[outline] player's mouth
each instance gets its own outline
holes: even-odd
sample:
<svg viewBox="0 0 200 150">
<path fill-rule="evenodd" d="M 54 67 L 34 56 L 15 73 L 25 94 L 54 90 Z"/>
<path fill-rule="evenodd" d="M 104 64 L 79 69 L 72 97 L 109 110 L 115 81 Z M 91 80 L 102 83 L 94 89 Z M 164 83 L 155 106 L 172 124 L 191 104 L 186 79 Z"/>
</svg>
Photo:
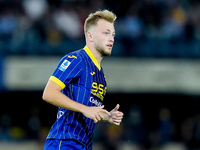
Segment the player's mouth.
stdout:
<svg viewBox="0 0 200 150">
<path fill-rule="evenodd" d="M 108 47 L 111 48 L 114 46 L 111 44 L 107 44 Z"/>
</svg>

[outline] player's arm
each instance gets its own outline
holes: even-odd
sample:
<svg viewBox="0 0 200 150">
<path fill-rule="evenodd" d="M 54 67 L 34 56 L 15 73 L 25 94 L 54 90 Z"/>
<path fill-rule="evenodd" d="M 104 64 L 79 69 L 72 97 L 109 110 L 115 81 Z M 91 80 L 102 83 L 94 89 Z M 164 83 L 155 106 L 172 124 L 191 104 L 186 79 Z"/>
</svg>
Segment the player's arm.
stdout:
<svg viewBox="0 0 200 150">
<path fill-rule="evenodd" d="M 120 106 L 118 103 L 115 108 L 112 110 L 110 112 L 111 115 L 104 114 L 104 119 L 102 120 L 107 121 L 111 123 L 116 125 L 120 125 L 121 121 L 122 123 L 123 116 L 124 114 L 120 111 L 118 111 Z"/>
<path fill-rule="evenodd" d="M 105 106 L 99 107 L 89 107 L 79 103 L 72 100 L 66 96 L 61 92 L 62 88 L 56 83 L 53 81 L 49 80 L 49 81 L 46 86 L 44 90 L 42 98 L 46 101 L 58 107 L 61 107 L 65 109 L 71 110 L 77 112 L 79 112 L 83 114 L 87 117 L 94 120 L 95 123 L 103 119 L 105 114 L 108 116 L 110 116 L 110 113 L 104 109 L 102 108 Z"/>
</svg>

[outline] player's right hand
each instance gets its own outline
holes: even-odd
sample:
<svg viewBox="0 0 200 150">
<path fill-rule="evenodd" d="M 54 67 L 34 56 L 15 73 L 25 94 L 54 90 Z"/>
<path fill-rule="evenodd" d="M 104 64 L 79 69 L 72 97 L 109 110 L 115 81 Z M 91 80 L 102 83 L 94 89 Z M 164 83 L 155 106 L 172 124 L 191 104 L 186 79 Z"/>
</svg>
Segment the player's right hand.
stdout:
<svg viewBox="0 0 200 150">
<path fill-rule="evenodd" d="M 108 110 L 102 109 L 104 108 L 104 104 L 103 106 L 97 107 L 88 107 L 86 106 L 82 113 L 87 117 L 93 120 L 94 120 L 95 124 L 96 123 L 100 121 L 105 119 L 103 118 L 107 115 L 109 116 L 111 115 L 110 112 L 106 111 Z"/>
</svg>

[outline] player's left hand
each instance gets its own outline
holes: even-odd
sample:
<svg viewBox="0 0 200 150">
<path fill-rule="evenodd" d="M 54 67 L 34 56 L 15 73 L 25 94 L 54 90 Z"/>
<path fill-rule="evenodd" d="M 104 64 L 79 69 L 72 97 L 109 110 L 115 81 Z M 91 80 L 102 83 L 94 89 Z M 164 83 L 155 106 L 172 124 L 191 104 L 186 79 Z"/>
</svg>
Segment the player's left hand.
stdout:
<svg viewBox="0 0 200 150">
<path fill-rule="evenodd" d="M 116 125 L 120 125 L 121 121 L 122 123 L 123 116 L 124 114 L 120 111 L 118 111 L 120 106 L 118 103 L 115 108 L 112 110 L 110 112 L 111 115 L 109 116 L 108 121 L 109 122 Z"/>
</svg>

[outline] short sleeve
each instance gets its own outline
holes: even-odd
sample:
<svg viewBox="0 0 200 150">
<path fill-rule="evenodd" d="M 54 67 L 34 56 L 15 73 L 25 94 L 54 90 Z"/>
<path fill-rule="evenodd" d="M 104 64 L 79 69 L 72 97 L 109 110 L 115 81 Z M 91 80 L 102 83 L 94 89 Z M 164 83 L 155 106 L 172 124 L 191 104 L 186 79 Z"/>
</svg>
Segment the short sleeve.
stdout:
<svg viewBox="0 0 200 150">
<path fill-rule="evenodd" d="M 50 76 L 50 80 L 55 82 L 56 83 L 63 89 L 64 89 L 66 85 L 80 77 L 81 73 L 82 68 L 83 70 L 82 64 L 82 60 L 80 56 L 76 54 L 69 54 L 65 56 L 60 60 L 60 61 L 58 65 L 54 71 L 51 77 Z"/>
</svg>

